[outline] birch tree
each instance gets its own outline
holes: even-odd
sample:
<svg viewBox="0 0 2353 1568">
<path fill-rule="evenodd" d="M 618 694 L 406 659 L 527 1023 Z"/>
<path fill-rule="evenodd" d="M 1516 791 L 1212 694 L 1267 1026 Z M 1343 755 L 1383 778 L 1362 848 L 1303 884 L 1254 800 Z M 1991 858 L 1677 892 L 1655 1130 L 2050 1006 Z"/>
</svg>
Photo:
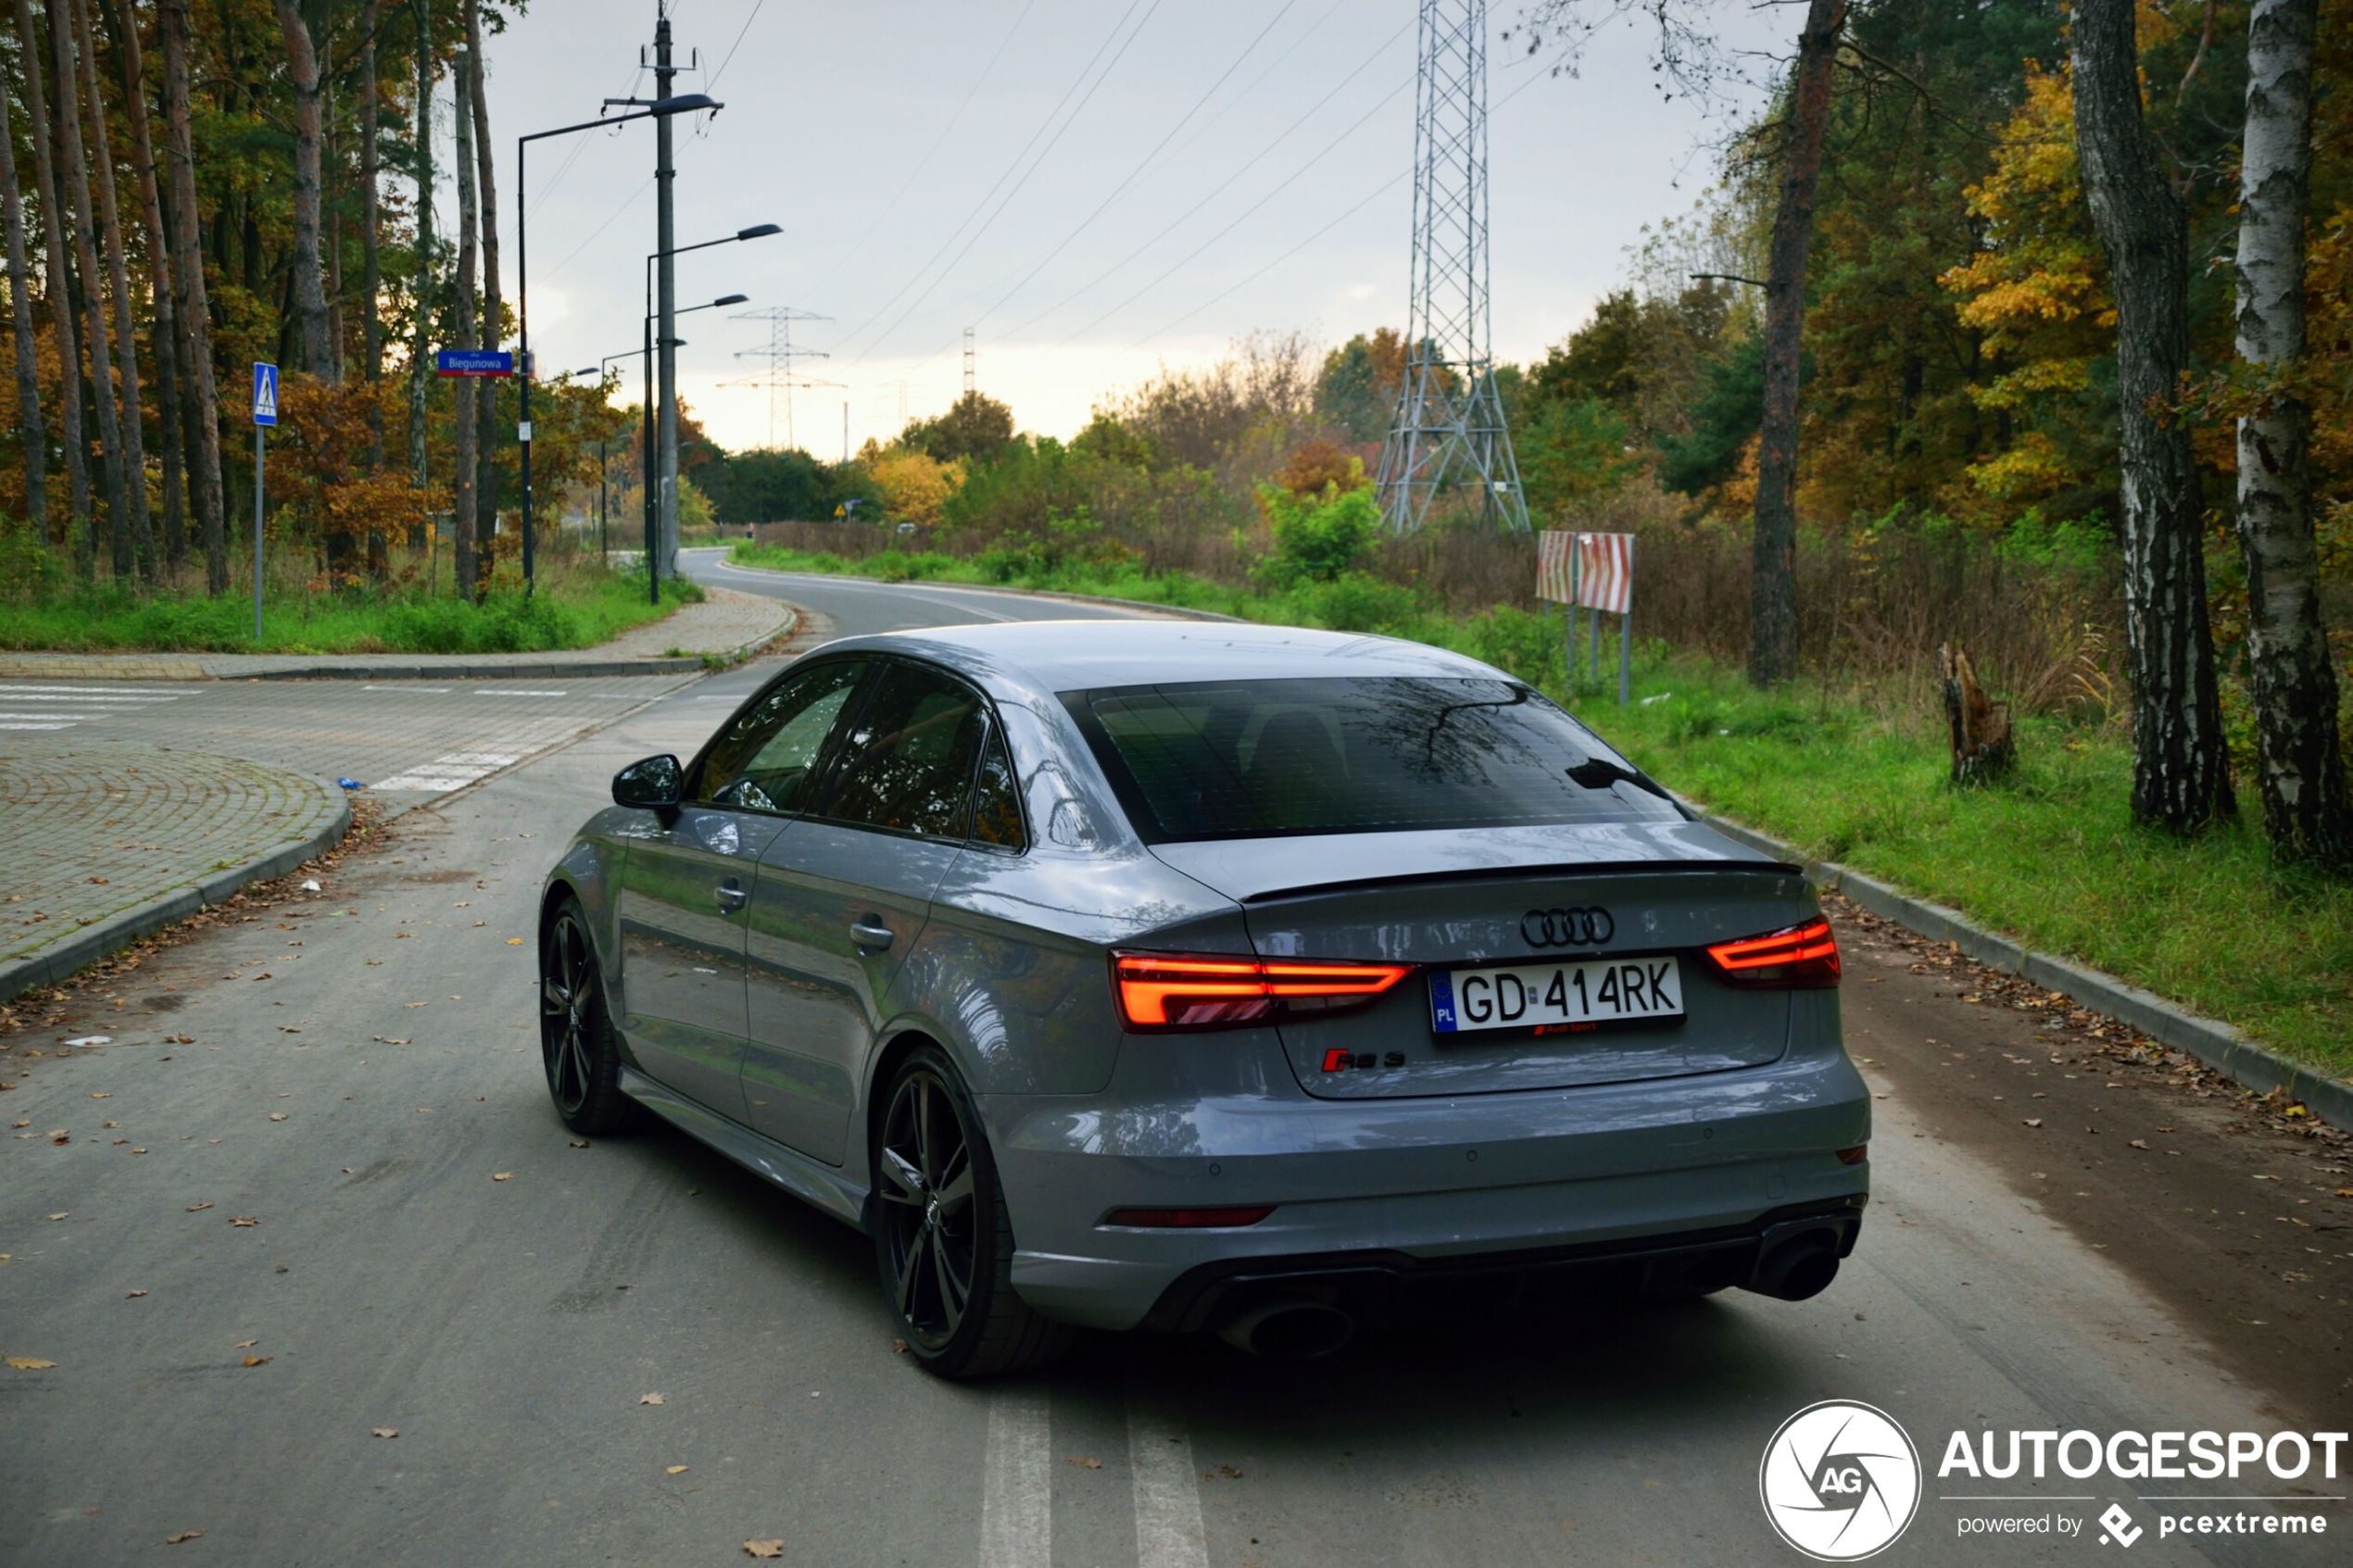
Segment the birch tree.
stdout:
<svg viewBox="0 0 2353 1568">
<path fill-rule="evenodd" d="M 376 54 L 376 34 L 380 19 L 379 0 L 364 0 L 359 58 L 363 297 L 362 307 L 363 376 L 372 385 L 382 378 L 384 345 L 381 308 L 379 95 Z M 371 398 L 368 408 L 371 439 L 370 464 L 371 473 L 381 469 L 383 458 L 383 419 L 380 402 Z"/>
<path fill-rule="evenodd" d="M 464 19 L 470 58 L 468 104 L 472 119 L 479 184 L 477 208 L 482 252 L 484 346 L 497 348 L 503 334 L 501 288 L 495 172 L 495 148 L 490 133 L 479 0 L 464 0 Z M 497 382 L 484 383 L 478 393 L 477 436 L 476 533 L 480 547 L 487 556 L 496 534 L 498 508 L 498 477 L 497 464 Z"/>
<path fill-rule="evenodd" d="M 2278 386 L 2237 421 L 2237 532 L 2246 575 L 2249 616 L 2247 648 L 2257 734 L 2257 765 L 2267 835 L 2276 857 L 2353 872 L 2353 815 L 2339 744 L 2337 687 L 2321 613 L 2310 472 L 2311 409 L 2294 385 L 2306 356 L 2306 218 L 2312 164 L 2311 124 L 2317 0 L 2254 0 L 2249 16 L 2248 65 L 2236 259 L 2236 349 L 2248 367 L 2278 377 Z"/>
<path fill-rule="evenodd" d="M 2170 409 L 2178 402 L 2189 352 L 2186 212 L 2144 120 L 2133 0 L 2076 0 L 2070 36 L 2078 152 L 2088 205 L 2109 266 L 2117 312 L 2116 358 L 2120 431 L 2120 501 L 2128 672 L 2132 700 L 2134 760 L 2131 804 L 2135 818 L 2182 833 L 2196 832 L 2236 811 L 2221 722 L 2201 551 L 2202 502 L 2188 429 Z"/>
<path fill-rule="evenodd" d="M 426 409 L 431 373 L 431 335 L 435 302 L 432 111 L 434 55 L 429 0 L 410 0 L 417 30 L 414 151 L 416 198 L 415 277 L 408 415 L 408 445 L 412 483 L 422 489 L 430 483 L 426 442 Z"/>
<path fill-rule="evenodd" d="M 307 370 L 322 380 L 340 381 L 339 359 L 330 329 L 321 255 L 321 83 L 319 58 L 297 0 L 274 0 L 295 97 L 295 153 L 293 171 L 293 274 L 295 312 L 299 320 Z"/>
<path fill-rule="evenodd" d="M 472 75 L 477 64 L 462 42 L 455 48 L 455 166 L 459 207 L 454 332 L 455 346 L 462 350 L 477 347 L 475 311 L 476 263 L 476 195 L 472 149 L 472 119 L 469 106 Z M 469 375 L 454 378 L 455 414 L 454 556 L 458 597 L 468 602 L 478 596 L 475 392 L 476 381 Z"/>
</svg>

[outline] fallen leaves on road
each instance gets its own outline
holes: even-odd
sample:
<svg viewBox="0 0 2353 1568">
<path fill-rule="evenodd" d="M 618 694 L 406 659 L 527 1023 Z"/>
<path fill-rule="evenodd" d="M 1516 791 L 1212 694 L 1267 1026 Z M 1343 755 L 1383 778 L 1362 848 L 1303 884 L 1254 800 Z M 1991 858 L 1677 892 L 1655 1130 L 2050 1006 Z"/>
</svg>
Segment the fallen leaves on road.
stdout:
<svg viewBox="0 0 2353 1568">
<path fill-rule="evenodd" d="M 229 1222 L 233 1227 L 241 1228 L 250 1228 L 258 1226 L 258 1219 L 253 1217 L 233 1217 Z"/>
<path fill-rule="evenodd" d="M 60 1222 L 68 1218 L 69 1211 L 60 1211 L 47 1215 L 47 1219 L 52 1222 Z"/>
<path fill-rule="evenodd" d="M 268 1119 L 273 1122 L 283 1122 L 287 1120 L 287 1114 L 283 1112 L 271 1112 Z"/>
<path fill-rule="evenodd" d="M 298 1034 L 302 1032 L 299 1027 L 292 1026 L 277 1026 L 279 1032 L 293 1034 Z"/>
<path fill-rule="evenodd" d="M 200 1537 L 206 1533 L 200 1529 L 178 1532 L 165 1537 L 166 1544 L 179 1544 Z"/>
<path fill-rule="evenodd" d="M 2023 1124 L 2031 1128 L 2040 1128 L 2043 1124 L 2043 1120 L 2039 1118 L 2030 1118 L 2024 1120 Z"/>
<path fill-rule="evenodd" d="M 16 1370 L 28 1371 L 54 1369 L 57 1363 L 40 1358 L 11 1356 L 5 1358 L 6 1366 Z"/>
<path fill-rule="evenodd" d="M 143 1288 L 132 1290 L 126 1293 L 126 1298 L 144 1298 L 149 1294 L 148 1290 Z"/>
<path fill-rule="evenodd" d="M 184 1045 L 195 1043 L 195 1037 L 182 1035 L 177 1035 L 169 1037 L 172 1043 Z"/>
<path fill-rule="evenodd" d="M 504 1182 L 511 1179 L 511 1173 L 495 1173 L 491 1178 L 496 1182 Z"/>
<path fill-rule="evenodd" d="M 576 1148 L 587 1148 L 592 1147 L 591 1141 L 586 1139 L 578 1139 L 574 1140 L 568 1140 L 570 1147 Z"/>
<path fill-rule="evenodd" d="M 2146 1149 L 2150 1147 L 2144 1139 L 2137 1139 L 2129 1140 L 2128 1147 L 2139 1149 Z"/>
<path fill-rule="evenodd" d="M 258 1339 L 250 1339 L 238 1342 L 235 1348 L 249 1348 L 258 1345 Z"/>
<path fill-rule="evenodd" d="M 187 1206 L 186 1212 L 196 1212 L 210 1209 L 214 1206 L 211 1202 L 208 1201 Z"/>
<path fill-rule="evenodd" d="M 243 1366 L 249 1369 L 267 1364 L 274 1358 L 259 1356 L 248 1355 L 243 1358 Z"/>
<path fill-rule="evenodd" d="M 413 1043 L 413 1037 L 389 1037 L 379 1035 L 373 1037 L 374 1042 L 396 1045 L 406 1045 Z"/>
<path fill-rule="evenodd" d="M 909 1348 L 907 1343 L 903 1338 L 894 1337 L 892 1344 L 892 1351 L 896 1354 L 905 1354 Z"/>
<path fill-rule="evenodd" d="M 665 1474 L 673 1475 L 680 1474 L 687 1472 L 688 1466 L 681 1464 L 682 1465 L 673 1465 L 665 1467 Z"/>
<path fill-rule="evenodd" d="M 399 1435 L 397 1429 L 387 1427 L 379 1427 L 371 1429 L 371 1435 L 376 1437 L 385 1439 L 396 1438 Z"/>
<path fill-rule="evenodd" d="M 748 1540 L 743 1543 L 743 1549 L 748 1556 L 762 1559 L 781 1558 L 784 1540 L 779 1539 Z"/>
<path fill-rule="evenodd" d="M 255 974 L 252 978 L 255 982 L 268 980 L 273 978 L 272 974 L 267 972 Z"/>
<path fill-rule="evenodd" d="M 661 1406 L 666 1404 L 666 1398 L 659 1392 L 642 1394 L 638 1404 L 649 1406 Z"/>
<path fill-rule="evenodd" d="M 1065 1461 L 1069 1465 L 1096 1471 L 1101 1467 L 1101 1460 L 1095 1458 L 1068 1457 Z"/>
<path fill-rule="evenodd" d="M 111 1098 L 111 1092 L 92 1092 L 90 1098 L 96 1099 L 100 1099 Z"/>
<path fill-rule="evenodd" d="M 422 1001 L 405 1003 L 403 1007 L 410 1009 L 421 1008 L 429 1004 L 428 1002 Z"/>
</svg>

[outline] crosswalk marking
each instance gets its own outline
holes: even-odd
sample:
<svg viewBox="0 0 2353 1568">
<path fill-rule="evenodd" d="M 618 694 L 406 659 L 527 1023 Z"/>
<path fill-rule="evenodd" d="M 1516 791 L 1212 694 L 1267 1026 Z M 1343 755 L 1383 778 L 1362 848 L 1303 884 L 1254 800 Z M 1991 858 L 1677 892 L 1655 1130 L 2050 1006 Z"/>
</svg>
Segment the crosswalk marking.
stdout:
<svg viewBox="0 0 2353 1568">
<path fill-rule="evenodd" d="M 1045 1390 L 1003 1389 L 990 1402 L 984 1461 L 980 1568 L 1051 1568 L 1051 1402 Z"/>
<path fill-rule="evenodd" d="M 1181 1416 L 1144 1394 L 1131 1391 L 1128 1400 L 1129 1458 L 1133 1493 L 1139 1568 L 1209 1568 L 1205 1533 L 1189 1436 Z"/>
<path fill-rule="evenodd" d="M 0 712 L 0 731 L 57 731 L 84 722 L 133 714 L 151 705 L 178 701 L 181 695 L 135 687 L 128 691 L 46 685 L 18 685 L 0 683 L 0 702 L 20 706 Z"/>
</svg>

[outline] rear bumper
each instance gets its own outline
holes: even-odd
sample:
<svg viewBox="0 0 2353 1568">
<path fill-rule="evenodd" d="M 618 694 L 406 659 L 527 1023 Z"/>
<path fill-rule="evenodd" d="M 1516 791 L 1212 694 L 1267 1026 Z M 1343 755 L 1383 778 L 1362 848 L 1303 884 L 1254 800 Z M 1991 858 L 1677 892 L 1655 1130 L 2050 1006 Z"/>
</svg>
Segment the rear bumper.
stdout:
<svg viewBox="0 0 2353 1568">
<path fill-rule="evenodd" d="M 1302 1298 L 1338 1307 L 1364 1323 L 1394 1323 L 1457 1316 L 1561 1311 L 1590 1304 L 1678 1298 L 1752 1283 L 1765 1251 L 1818 1232 L 1842 1260 L 1852 1252 L 1867 1198 L 1859 1194 L 1835 1203 L 1779 1208 L 1742 1225 L 1556 1248 L 1434 1258 L 1390 1250 L 1227 1260 L 1189 1269 L 1167 1287 L 1137 1326 L 1172 1332 L 1206 1332 L 1275 1298 Z"/>
</svg>

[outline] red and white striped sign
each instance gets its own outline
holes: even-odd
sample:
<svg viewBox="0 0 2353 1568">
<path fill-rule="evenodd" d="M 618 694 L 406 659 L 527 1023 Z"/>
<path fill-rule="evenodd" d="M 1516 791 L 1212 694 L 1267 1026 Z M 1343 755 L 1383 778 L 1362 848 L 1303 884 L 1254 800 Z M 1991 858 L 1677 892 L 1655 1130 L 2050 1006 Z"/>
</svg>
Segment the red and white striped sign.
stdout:
<svg viewBox="0 0 2353 1568">
<path fill-rule="evenodd" d="M 1629 533 L 1582 533 L 1576 535 L 1578 565 L 1575 602 L 1581 606 L 1625 616 L 1630 610 L 1631 570 L 1634 536 Z"/>
<path fill-rule="evenodd" d="M 1570 533 L 1547 530 L 1539 533 L 1539 555 L 1536 594 L 1539 598 L 1566 604 L 1572 601 L 1570 557 L 1577 535 Z"/>
</svg>

